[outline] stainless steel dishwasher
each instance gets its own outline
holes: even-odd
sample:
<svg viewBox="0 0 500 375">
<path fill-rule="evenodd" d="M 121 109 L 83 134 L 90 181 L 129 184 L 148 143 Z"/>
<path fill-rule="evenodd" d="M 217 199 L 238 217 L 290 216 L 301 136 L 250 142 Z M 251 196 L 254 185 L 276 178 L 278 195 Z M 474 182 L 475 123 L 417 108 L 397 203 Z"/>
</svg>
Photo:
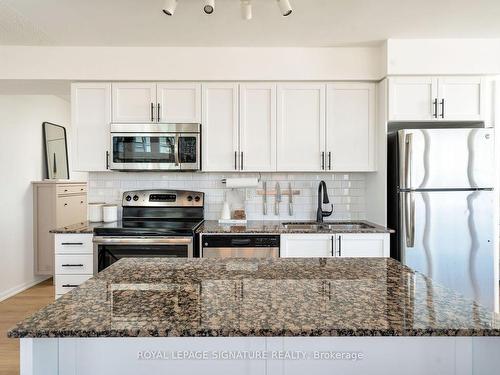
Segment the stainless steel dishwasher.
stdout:
<svg viewBox="0 0 500 375">
<path fill-rule="evenodd" d="M 203 234 L 201 243 L 202 247 L 201 257 L 206 258 L 279 258 L 280 239 L 280 235 L 252 235 L 248 234 L 236 235 L 215 235 Z"/>
</svg>

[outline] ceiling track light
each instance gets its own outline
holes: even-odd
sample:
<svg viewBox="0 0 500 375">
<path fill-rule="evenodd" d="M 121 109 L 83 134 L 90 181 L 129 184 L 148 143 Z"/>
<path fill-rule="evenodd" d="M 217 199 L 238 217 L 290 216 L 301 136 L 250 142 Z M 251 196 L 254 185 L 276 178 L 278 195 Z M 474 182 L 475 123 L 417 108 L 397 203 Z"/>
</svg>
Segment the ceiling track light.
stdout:
<svg viewBox="0 0 500 375">
<path fill-rule="evenodd" d="M 244 20 L 251 20 L 252 18 L 252 5 L 250 0 L 241 0 L 241 15 Z"/>
<path fill-rule="evenodd" d="M 290 4 L 289 0 L 277 0 L 282 16 L 289 16 L 292 12 L 293 10 Z"/>
<path fill-rule="evenodd" d="M 211 14 L 214 12 L 215 8 L 215 0 L 204 0 L 204 7 L 203 9 L 206 14 Z"/>
<path fill-rule="evenodd" d="M 178 1 L 179 0 L 165 0 L 164 3 L 163 10 L 162 8 L 163 13 L 164 13 L 169 16 L 172 16 L 175 12 Z"/>
</svg>

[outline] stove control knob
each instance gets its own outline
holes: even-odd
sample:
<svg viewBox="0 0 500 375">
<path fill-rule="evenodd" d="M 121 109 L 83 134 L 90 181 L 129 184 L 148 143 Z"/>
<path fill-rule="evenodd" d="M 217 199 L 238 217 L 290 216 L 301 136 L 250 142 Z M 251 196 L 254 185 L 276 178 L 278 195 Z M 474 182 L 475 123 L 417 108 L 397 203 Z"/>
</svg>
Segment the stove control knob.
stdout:
<svg viewBox="0 0 500 375">
<path fill-rule="evenodd" d="M 188 202 L 190 202 L 194 199 L 193 198 L 192 196 L 188 196 L 187 198 Z"/>
<path fill-rule="evenodd" d="M 134 195 L 133 199 L 134 201 L 138 201 L 139 199 L 140 198 L 136 195 Z"/>
<path fill-rule="evenodd" d="M 199 202 L 201 198 L 198 196 L 196 196 L 195 199 L 196 202 Z"/>
<path fill-rule="evenodd" d="M 126 201 L 130 202 L 132 198 L 130 195 L 127 195 L 125 199 L 126 199 Z"/>
</svg>

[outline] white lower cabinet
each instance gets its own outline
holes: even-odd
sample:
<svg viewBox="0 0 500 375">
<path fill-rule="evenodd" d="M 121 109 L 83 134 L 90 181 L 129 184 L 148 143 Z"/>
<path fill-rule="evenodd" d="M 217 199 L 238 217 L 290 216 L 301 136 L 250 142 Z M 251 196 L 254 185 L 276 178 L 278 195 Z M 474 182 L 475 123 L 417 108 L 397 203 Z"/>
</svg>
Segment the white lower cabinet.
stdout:
<svg viewBox="0 0 500 375">
<path fill-rule="evenodd" d="M 345 234 L 282 234 L 281 239 L 280 256 L 293 258 L 308 257 L 389 257 L 390 253 L 389 241 L 391 236 L 387 233 L 347 233 Z"/>
<path fill-rule="evenodd" d="M 56 299 L 78 286 L 93 276 L 94 270 L 94 257 L 93 250 L 92 233 L 76 233 L 74 234 L 66 233 L 64 234 L 55 234 L 55 281 L 54 279 Z"/>
</svg>

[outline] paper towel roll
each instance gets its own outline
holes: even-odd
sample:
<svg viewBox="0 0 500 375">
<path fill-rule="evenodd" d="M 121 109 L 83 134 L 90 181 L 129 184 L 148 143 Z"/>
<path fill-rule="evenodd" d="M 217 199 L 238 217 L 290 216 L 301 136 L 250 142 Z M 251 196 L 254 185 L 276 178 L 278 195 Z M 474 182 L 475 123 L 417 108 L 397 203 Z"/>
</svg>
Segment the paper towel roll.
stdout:
<svg viewBox="0 0 500 375">
<path fill-rule="evenodd" d="M 229 188 L 248 188 L 257 187 L 258 185 L 258 179 L 256 178 L 229 178 L 227 179 L 226 180 L 226 187 Z"/>
</svg>

